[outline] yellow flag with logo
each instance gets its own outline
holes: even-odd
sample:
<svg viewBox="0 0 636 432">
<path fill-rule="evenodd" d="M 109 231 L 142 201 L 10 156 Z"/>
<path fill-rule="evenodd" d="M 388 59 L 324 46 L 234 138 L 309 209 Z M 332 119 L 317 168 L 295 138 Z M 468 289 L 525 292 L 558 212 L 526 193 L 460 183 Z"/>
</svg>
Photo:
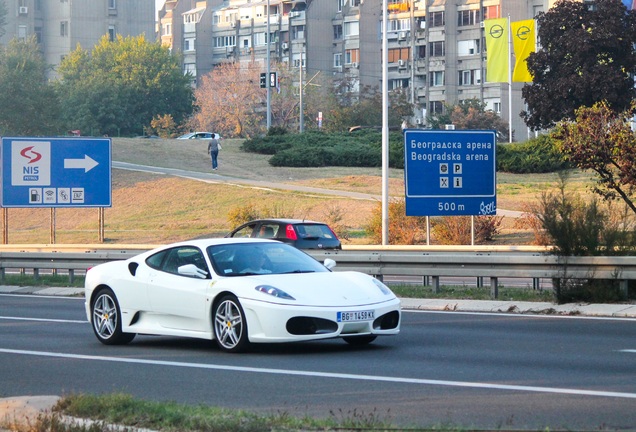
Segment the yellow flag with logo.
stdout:
<svg viewBox="0 0 636 432">
<path fill-rule="evenodd" d="M 527 66 L 527 59 L 530 54 L 535 51 L 536 40 L 535 31 L 535 21 L 531 19 L 511 23 L 511 28 L 514 52 L 515 54 L 515 64 L 512 77 L 512 82 L 532 82 L 532 77 Z"/>
<path fill-rule="evenodd" d="M 485 34 L 487 54 L 487 67 L 486 82 L 508 82 L 509 78 L 510 59 L 509 48 L 509 27 L 507 18 L 499 18 L 495 19 L 488 19 L 484 21 Z"/>
</svg>

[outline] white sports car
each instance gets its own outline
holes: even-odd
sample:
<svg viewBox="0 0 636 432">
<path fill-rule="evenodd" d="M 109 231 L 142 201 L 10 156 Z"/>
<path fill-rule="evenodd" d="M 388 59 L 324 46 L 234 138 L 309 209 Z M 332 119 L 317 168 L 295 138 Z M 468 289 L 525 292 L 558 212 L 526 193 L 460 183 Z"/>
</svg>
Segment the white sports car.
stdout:
<svg viewBox="0 0 636 432">
<path fill-rule="evenodd" d="M 85 279 L 85 307 L 87 316 L 99 341 L 105 344 L 126 344 L 138 334 L 165 335 L 215 340 L 222 350 L 230 352 L 244 351 L 251 343 L 295 342 L 339 337 L 354 345 L 369 344 L 379 335 L 393 335 L 399 333 L 401 316 L 399 300 L 387 286 L 370 276 L 359 272 L 331 272 L 336 262 L 328 259 L 322 264 L 294 247 L 273 240 L 241 238 L 195 240 L 167 245 L 141 254 L 127 260 L 109 262 L 90 268 Z"/>
</svg>

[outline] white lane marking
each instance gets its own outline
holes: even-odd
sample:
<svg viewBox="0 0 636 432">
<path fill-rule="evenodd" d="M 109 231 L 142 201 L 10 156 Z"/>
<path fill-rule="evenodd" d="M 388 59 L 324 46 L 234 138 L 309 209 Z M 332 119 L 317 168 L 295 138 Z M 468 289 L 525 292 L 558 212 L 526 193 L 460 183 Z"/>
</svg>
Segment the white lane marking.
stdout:
<svg viewBox="0 0 636 432">
<path fill-rule="evenodd" d="M 80 300 L 85 301 L 85 297 L 83 295 L 79 296 L 75 295 L 53 295 L 31 294 L 20 294 L 4 293 L 0 293 L 0 297 L 23 297 L 43 299 L 63 299 L 67 300 L 69 299 Z"/>
<path fill-rule="evenodd" d="M 418 313 L 441 314 L 454 314 L 463 315 L 486 316 L 513 317 L 525 318 L 562 319 L 595 320 L 629 321 L 636 321 L 636 317 L 623 317 L 601 316 L 568 315 L 534 313 L 528 312 L 524 313 L 496 312 L 463 311 L 438 310 L 410 309 L 402 309 L 402 313 Z"/>
<path fill-rule="evenodd" d="M 621 350 L 618 350 L 618 352 L 632 353 L 636 353 L 636 349 L 625 349 Z"/>
<path fill-rule="evenodd" d="M 9 320 L 35 321 L 40 322 L 45 322 L 68 323 L 74 323 L 85 324 L 89 322 L 85 320 L 73 320 L 61 319 L 39 318 L 30 318 L 18 317 L 4 316 L 0 316 L 0 319 Z"/>
<path fill-rule="evenodd" d="M 490 389 L 500 390 L 545 393 L 617 398 L 636 399 L 636 393 L 585 390 L 581 389 L 558 388 L 499 384 L 425 379 L 399 377 L 379 376 L 295 370 L 231 366 L 182 362 L 178 362 L 142 359 L 85 355 L 62 353 L 6 349 L 0 348 L 0 353 L 86 360 L 178 367 L 241 372 L 263 373 L 268 374 L 315 377 L 397 383 L 473 388 Z"/>
</svg>

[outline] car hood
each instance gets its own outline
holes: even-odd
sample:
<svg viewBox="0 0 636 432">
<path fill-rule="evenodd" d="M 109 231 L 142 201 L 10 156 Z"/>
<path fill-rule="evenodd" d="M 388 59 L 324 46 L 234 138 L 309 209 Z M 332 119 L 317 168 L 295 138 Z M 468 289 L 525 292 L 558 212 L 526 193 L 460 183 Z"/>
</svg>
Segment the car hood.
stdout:
<svg viewBox="0 0 636 432">
<path fill-rule="evenodd" d="M 354 272 L 325 272 L 323 273 L 312 273 L 250 276 L 241 278 L 246 284 L 246 290 L 243 297 L 261 301 L 275 302 L 293 305 L 323 306 L 327 307 L 334 306 L 351 306 L 378 303 L 395 299 L 394 293 L 384 294 L 374 282 L 372 277 L 362 273 Z M 285 300 L 258 292 L 253 288 L 259 285 L 269 285 L 284 291 L 295 298 L 295 300 Z"/>
</svg>

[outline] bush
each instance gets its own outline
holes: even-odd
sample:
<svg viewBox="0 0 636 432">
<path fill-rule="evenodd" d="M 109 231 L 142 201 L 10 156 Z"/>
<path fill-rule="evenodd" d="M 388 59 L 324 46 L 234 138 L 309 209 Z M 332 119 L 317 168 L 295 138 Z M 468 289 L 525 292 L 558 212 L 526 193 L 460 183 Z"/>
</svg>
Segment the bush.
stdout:
<svg viewBox="0 0 636 432">
<path fill-rule="evenodd" d="M 397 245 L 397 244 L 408 245 L 425 243 L 426 239 L 426 217 L 418 217 L 406 216 L 405 204 L 405 200 L 396 200 L 388 203 L 388 212 L 389 223 L 388 232 L 388 244 Z M 371 242 L 378 244 L 382 244 L 382 203 L 378 202 L 377 206 L 373 210 L 368 224 L 366 227 L 367 236 L 371 237 Z"/>
<path fill-rule="evenodd" d="M 446 245 L 467 245 L 471 244 L 471 216 L 444 216 L 433 218 L 431 223 L 433 232 L 436 240 L 439 244 Z M 483 244 L 493 240 L 494 236 L 499 233 L 499 229 L 503 220 L 503 216 L 477 216 L 474 218 L 475 226 L 475 244 Z"/>
<path fill-rule="evenodd" d="M 563 155 L 559 150 L 552 139 L 549 135 L 542 135 L 537 138 L 534 138 L 523 143 L 501 144 L 497 144 L 497 171 L 523 174 L 524 173 L 544 173 L 557 171 L 567 169 L 569 166 L 565 160 Z"/>
<path fill-rule="evenodd" d="M 626 210 L 622 212 L 614 210 L 611 202 L 603 206 L 596 197 L 587 202 L 566 192 L 567 176 L 561 174 L 559 188 L 556 193 L 543 193 L 534 214 L 553 245 L 552 253 L 562 258 L 563 276 L 554 281 L 556 302 L 585 301 L 589 302 L 612 301 L 619 299 L 621 295 L 618 285 L 619 274 L 612 280 L 604 280 L 592 279 L 574 280 L 568 276 L 568 257 L 577 256 L 594 256 L 633 255 L 636 250 L 636 237 L 634 233 L 634 222 L 632 214 Z"/>
<path fill-rule="evenodd" d="M 245 141 L 242 146 L 243 151 L 273 155 L 268 162 L 273 166 L 300 167 L 341 166 L 362 167 L 380 167 L 382 163 L 382 133 L 372 130 L 363 130 L 352 133 L 327 133 L 311 131 L 300 134 L 279 134 L 256 138 Z M 404 168 L 404 147 L 403 136 L 399 133 L 391 133 L 389 139 L 389 166 L 396 168 Z"/>
</svg>

